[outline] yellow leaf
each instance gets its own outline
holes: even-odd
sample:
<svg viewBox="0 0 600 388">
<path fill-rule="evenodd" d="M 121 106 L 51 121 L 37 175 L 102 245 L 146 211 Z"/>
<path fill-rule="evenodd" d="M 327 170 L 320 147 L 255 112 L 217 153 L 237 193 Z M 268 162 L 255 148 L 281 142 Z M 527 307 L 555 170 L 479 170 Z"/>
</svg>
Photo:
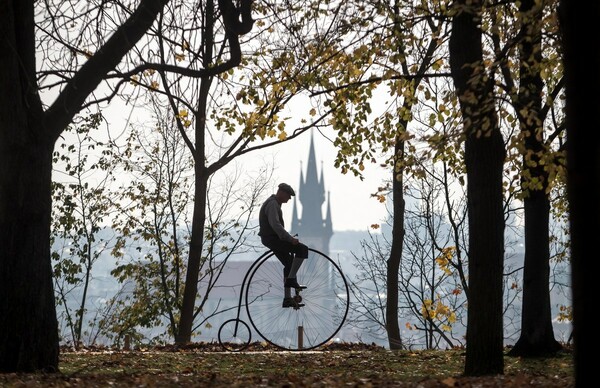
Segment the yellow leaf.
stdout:
<svg viewBox="0 0 600 388">
<path fill-rule="evenodd" d="M 448 320 L 448 322 L 451 323 L 455 323 L 456 321 L 456 316 L 455 312 L 453 312 L 449 315 Z"/>
</svg>

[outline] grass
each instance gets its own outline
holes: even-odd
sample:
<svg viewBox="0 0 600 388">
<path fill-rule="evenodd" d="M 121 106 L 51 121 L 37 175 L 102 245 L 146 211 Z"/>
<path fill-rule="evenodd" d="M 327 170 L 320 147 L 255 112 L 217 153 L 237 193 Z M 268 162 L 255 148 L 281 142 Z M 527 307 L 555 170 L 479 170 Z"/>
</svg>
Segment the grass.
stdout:
<svg viewBox="0 0 600 388">
<path fill-rule="evenodd" d="M 334 349 L 300 352 L 288 352 L 266 349 L 258 345 L 251 351 L 236 353 L 219 352 L 213 347 L 207 349 L 200 346 L 188 347 L 184 349 L 171 347 L 122 351 L 100 349 L 75 352 L 62 351 L 60 361 L 60 373 L 50 374 L 0 374 L 0 387 L 104 387 L 108 386 L 137 387 L 206 387 L 277 386 L 281 387 L 336 386 L 372 386 L 439 387 L 455 386 L 466 387 L 532 386 L 547 387 L 574 387 L 572 357 L 568 349 L 551 358 L 529 359 L 505 357 L 504 375 L 480 377 L 462 377 L 464 365 L 464 350 L 426 351 L 391 351 L 372 346 L 339 346 Z"/>
</svg>

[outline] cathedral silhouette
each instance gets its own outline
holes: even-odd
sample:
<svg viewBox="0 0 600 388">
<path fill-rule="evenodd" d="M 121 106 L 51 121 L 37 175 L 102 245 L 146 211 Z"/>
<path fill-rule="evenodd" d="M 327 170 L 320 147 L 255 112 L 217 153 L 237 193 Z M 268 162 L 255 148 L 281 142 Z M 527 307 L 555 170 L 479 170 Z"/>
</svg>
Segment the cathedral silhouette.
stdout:
<svg viewBox="0 0 600 388">
<path fill-rule="evenodd" d="M 320 177 L 318 176 L 316 158 L 314 144 L 314 138 L 311 132 L 311 137 L 306 172 L 306 176 L 304 176 L 301 164 L 300 179 L 297 195 L 294 199 L 291 226 L 291 235 L 297 234 L 302 242 L 311 248 L 315 249 L 329 256 L 329 245 L 333 232 L 331 216 L 330 197 L 330 191 L 327 192 L 327 198 L 326 217 L 322 216 L 322 209 L 325 202 L 325 187 L 322 164 Z M 301 205 L 301 218 L 298 217 L 298 200 Z"/>
</svg>

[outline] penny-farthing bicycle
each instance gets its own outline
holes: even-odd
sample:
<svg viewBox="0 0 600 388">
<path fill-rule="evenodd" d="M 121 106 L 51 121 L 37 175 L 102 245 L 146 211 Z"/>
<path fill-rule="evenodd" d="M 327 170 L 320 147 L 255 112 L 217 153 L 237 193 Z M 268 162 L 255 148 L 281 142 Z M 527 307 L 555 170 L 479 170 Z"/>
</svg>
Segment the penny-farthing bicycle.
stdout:
<svg viewBox="0 0 600 388">
<path fill-rule="evenodd" d="M 297 273 L 298 282 L 306 285 L 307 289 L 297 290 L 292 289 L 293 297 L 299 306 L 283 308 L 284 287 L 283 266 L 272 251 L 265 252 L 249 268 L 243 280 L 237 311 L 237 317 L 224 322 L 218 330 L 219 344 L 228 351 L 241 351 L 247 348 L 252 338 L 252 332 L 248 324 L 239 317 L 244 300 L 249 321 L 256 332 L 267 342 L 281 349 L 297 351 L 314 349 L 326 343 L 336 335 L 345 321 L 349 307 L 349 291 L 347 282 L 339 266 L 325 254 L 310 248 L 308 258 L 304 260 Z"/>
</svg>

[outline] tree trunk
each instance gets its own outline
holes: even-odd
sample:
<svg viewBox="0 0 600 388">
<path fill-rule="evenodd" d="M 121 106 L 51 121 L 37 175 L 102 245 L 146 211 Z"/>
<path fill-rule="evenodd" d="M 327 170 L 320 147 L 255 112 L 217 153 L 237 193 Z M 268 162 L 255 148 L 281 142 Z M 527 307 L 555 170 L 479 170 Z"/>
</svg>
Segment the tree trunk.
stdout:
<svg viewBox="0 0 600 388">
<path fill-rule="evenodd" d="M 399 291 L 398 287 L 399 271 L 402 254 L 404 234 L 404 219 L 405 203 L 403 195 L 403 168 L 398 167 L 404 155 L 404 142 L 397 137 L 397 141 L 395 147 L 395 165 L 393 169 L 392 185 L 393 205 L 393 216 L 392 243 L 390 252 L 390 256 L 387 263 L 387 276 L 386 329 L 388 337 L 389 346 L 391 350 L 402 348 L 402 340 L 400 334 L 398 319 L 398 309 Z"/>
<path fill-rule="evenodd" d="M 0 48 L 2 55 L 0 62 L 0 372 L 58 371 L 58 326 L 56 316 L 50 255 L 51 180 L 53 140 L 46 136 L 42 124 L 42 108 L 33 83 L 35 79 L 35 53 L 33 35 L 33 2 L 9 1 L 1 3 Z"/>
<path fill-rule="evenodd" d="M 210 79 L 202 79 L 200 88 L 199 107 L 199 116 L 196 122 L 196 148 L 192 151 L 194 155 L 195 176 L 194 191 L 194 206 L 191 236 L 187 269 L 179 326 L 175 339 L 176 344 L 181 345 L 191 342 L 193 323 L 195 316 L 195 304 L 197 296 L 199 272 L 201 264 L 204 241 L 204 227 L 206 219 L 206 212 L 208 181 L 211 173 L 205 166 L 205 145 L 204 138 L 206 130 L 204 115 L 207 108 L 208 92 L 210 88 Z"/>
<path fill-rule="evenodd" d="M 516 105 L 516 109 L 525 146 L 525 152 L 523 156 L 522 177 L 523 186 L 527 192 L 524 202 L 525 238 L 524 271 L 523 276 L 523 297 L 520 338 L 508 354 L 514 356 L 536 357 L 552 354 L 563 348 L 555 339 L 552 325 L 550 291 L 550 257 L 549 222 L 550 202 L 547 192 L 549 175 L 542 160 L 547 150 L 544 145 L 544 132 L 542 112 L 542 98 L 544 85 L 539 69 L 542 61 L 541 40 L 542 7 L 536 7 L 535 0 L 523 0 L 520 7 L 522 39 L 519 43 L 520 69 L 520 85 Z M 528 185 L 537 180 L 542 186 Z"/>
<path fill-rule="evenodd" d="M 206 130 L 206 118 L 209 94 L 212 82 L 212 77 L 202 77 L 200 84 L 200 90 L 196 114 L 195 135 L 195 148 L 190 150 L 194 157 L 195 180 L 194 187 L 194 206 L 189 254 L 179 328 L 175 336 L 175 344 L 182 345 L 190 342 L 192 338 L 193 323 L 195 316 L 195 304 L 197 296 L 199 272 L 201 264 L 204 241 L 204 227 L 206 219 L 206 212 L 208 181 L 214 171 L 207 168 L 205 163 L 206 159 L 206 147 L 205 142 Z M 206 30 L 209 39 L 204 46 L 204 55 L 205 61 L 204 65 L 208 68 L 212 58 L 212 22 L 208 19 Z M 207 15 L 212 15 L 212 9 L 207 9 Z"/>
<path fill-rule="evenodd" d="M 524 202 L 525 214 L 525 250 L 523 284 L 523 297 L 520 338 L 508 354 L 512 356 L 538 357 L 554 354 L 563 347 L 555 339 L 552 324 L 549 281 L 550 277 L 549 254 L 549 213 L 550 205 L 547 196 L 543 190 L 534 190 Z"/>
<path fill-rule="evenodd" d="M 218 1 L 218 10 L 213 1 L 208 1 L 203 12 L 205 17 L 203 30 L 202 59 L 204 69 L 210 69 L 205 76 L 201 77 L 200 88 L 195 116 L 195 146 L 187 139 L 187 143 L 194 158 L 195 173 L 194 206 L 191 237 L 187 270 L 181 309 L 181 316 L 178 329 L 175 335 L 175 342 L 180 345 L 191 342 L 192 336 L 193 322 L 196 315 L 195 306 L 197 296 L 199 272 L 202 262 L 202 256 L 204 241 L 204 229 L 206 218 L 207 193 L 208 181 L 211 175 L 224 166 L 232 159 L 231 155 L 223 158 L 211 165 L 207 166 L 205 138 L 207 133 L 206 124 L 206 118 L 208 110 L 209 93 L 214 76 L 238 65 L 241 60 L 241 52 L 239 46 L 238 36 L 249 32 L 254 24 L 250 13 L 252 0 L 236 1 L 237 8 L 232 1 Z M 218 68 L 224 64 L 214 56 L 215 17 L 221 12 L 228 37 L 231 53 L 231 66 Z M 172 103 L 172 107 L 177 113 L 177 107 Z"/>
<path fill-rule="evenodd" d="M 457 1 L 457 15 L 453 17 L 450 44 L 450 62 L 452 75 L 459 98 L 465 135 L 465 155 L 468 185 L 467 194 L 469 225 L 469 288 L 467 292 L 469 309 L 467 321 L 465 375 L 472 376 L 502 374 L 504 365 L 503 354 L 502 296 L 503 288 L 502 284 L 504 245 L 504 224 L 502 182 L 502 174 L 505 152 L 495 113 L 492 83 L 485 79 L 482 58 L 481 31 L 478 27 L 481 1 Z"/>
<path fill-rule="evenodd" d="M 585 41 L 595 42 L 600 38 L 600 31 L 596 28 L 591 28 L 600 18 L 600 2 L 590 2 L 583 5 L 579 2 L 571 0 L 561 0 L 559 11 L 563 48 L 566 89 L 567 167 L 567 183 L 570 220 L 572 289 L 573 307 L 575 387 L 588 387 L 590 376 L 594 375 L 594 363 L 588 358 L 596 349 L 593 339 L 596 334 L 594 315 L 596 296 L 593 287 L 597 286 L 597 275 L 594 269 L 595 257 L 600 219 L 600 140 L 600 131 L 598 127 L 597 112 L 600 102 L 600 95 L 594 91 L 600 90 L 600 73 L 589 69 L 600 69 L 600 51 L 581 49 L 581 43 Z"/>
<path fill-rule="evenodd" d="M 191 342 L 194 317 L 195 304 L 197 297 L 199 272 L 202 259 L 204 227 L 206 216 L 205 208 L 207 191 L 207 176 L 198 173 L 196 168 L 195 201 L 193 216 L 191 237 L 184 292 L 181 310 L 181 316 L 178 331 L 175 336 L 175 342 L 179 345 L 183 345 Z"/>
<path fill-rule="evenodd" d="M 0 214 L 0 289 L 0 372 L 58 371 L 59 344 L 50 255 L 50 235 L 52 146 L 40 139 L 32 140 L 29 135 L 36 132 L 13 119 L 25 117 L 27 109 L 23 106 L 11 120 L 5 109 L 0 108 Z M 16 90 L 7 87 L 12 93 Z"/>
<path fill-rule="evenodd" d="M 497 132 L 489 138 L 483 137 L 478 138 L 473 133 L 467 137 L 465 148 L 468 186 L 467 191 L 469 226 L 469 263 L 468 318 L 467 323 L 465 373 L 468 376 L 503 374 L 503 332 L 502 285 L 504 245 L 504 228 L 502 186 L 503 144 L 500 134 Z"/>
<path fill-rule="evenodd" d="M 58 74 L 58 78 L 74 76 L 64 86 L 50 108 L 44 111 L 38 94 L 36 56 L 46 46 L 36 47 L 34 0 L 9 0 L 0 2 L 0 101 L 0 348 L 0 372 L 57 371 L 59 350 L 58 333 L 51 268 L 50 243 L 52 151 L 56 140 L 77 113 L 88 96 L 146 32 L 168 0 L 142 0 L 138 7 L 118 29 L 112 32 L 106 43 L 73 74 Z"/>
</svg>

